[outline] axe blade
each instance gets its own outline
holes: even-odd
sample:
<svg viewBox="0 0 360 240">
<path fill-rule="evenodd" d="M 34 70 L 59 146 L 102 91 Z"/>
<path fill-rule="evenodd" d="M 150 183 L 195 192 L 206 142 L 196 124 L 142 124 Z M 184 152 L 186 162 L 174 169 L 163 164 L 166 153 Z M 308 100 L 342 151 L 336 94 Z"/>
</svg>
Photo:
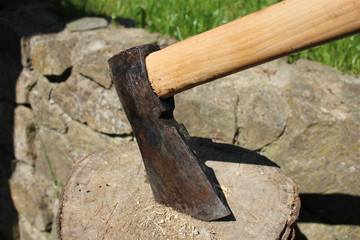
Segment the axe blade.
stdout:
<svg viewBox="0 0 360 240">
<path fill-rule="evenodd" d="M 184 126 L 176 121 L 173 116 L 173 111 L 175 106 L 173 97 L 161 99 L 154 93 L 148 80 L 145 64 L 145 57 L 151 53 L 160 49 L 156 44 L 150 44 L 132 48 L 118 54 L 109 59 L 112 80 L 114 84 L 122 105 L 131 125 L 137 141 L 155 200 L 200 220 L 209 221 L 219 219 L 228 216 L 231 212 L 211 180 L 206 173 L 206 166 L 199 160 L 191 142 L 190 136 Z"/>
</svg>

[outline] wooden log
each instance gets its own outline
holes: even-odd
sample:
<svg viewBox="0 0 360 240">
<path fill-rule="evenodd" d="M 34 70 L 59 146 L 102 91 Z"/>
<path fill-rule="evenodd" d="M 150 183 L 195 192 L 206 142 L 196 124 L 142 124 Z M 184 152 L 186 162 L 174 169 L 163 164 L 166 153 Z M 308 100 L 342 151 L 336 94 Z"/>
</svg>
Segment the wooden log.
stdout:
<svg viewBox="0 0 360 240">
<path fill-rule="evenodd" d="M 101 152 L 95 152 L 75 162 L 72 173 L 62 192 L 57 220 L 57 231 L 58 239 L 267 239 L 291 239 L 295 236 L 292 227 L 298 216 L 300 207 L 300 202 L 297 187 L 291 179 L 285 176 L 278 166 L 264 157 L 253 152 L 228 144 L 214 143 L 207 139 L 194 139 L 200 154 L 206 161 L 206 165 L 213 169 L 220 186 L 233 213 L 232 217 L 218 221 L 204 222 L 173 210 L 154 201 L 144 168 L 139 150 L 134 142 Z"/>
</svg>

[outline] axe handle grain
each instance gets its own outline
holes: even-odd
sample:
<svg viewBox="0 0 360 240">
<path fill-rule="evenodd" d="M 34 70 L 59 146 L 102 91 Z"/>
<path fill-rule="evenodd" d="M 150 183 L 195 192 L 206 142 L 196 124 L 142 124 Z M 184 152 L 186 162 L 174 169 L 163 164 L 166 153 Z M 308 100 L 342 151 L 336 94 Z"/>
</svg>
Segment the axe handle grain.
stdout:
<svg viewBox="0 0 360 240">
<path fill-rule="evenodd" d="M 296 52 L 359 32 L 360 28 L 360 0 L 286 0 L 269 7 L 190 38 L 153 53 L 146 58 L 146 65 L 150 82 L 157 95 L 162 98 L 169 97 L 185 90 L 247 68 Z"/>
</svg>

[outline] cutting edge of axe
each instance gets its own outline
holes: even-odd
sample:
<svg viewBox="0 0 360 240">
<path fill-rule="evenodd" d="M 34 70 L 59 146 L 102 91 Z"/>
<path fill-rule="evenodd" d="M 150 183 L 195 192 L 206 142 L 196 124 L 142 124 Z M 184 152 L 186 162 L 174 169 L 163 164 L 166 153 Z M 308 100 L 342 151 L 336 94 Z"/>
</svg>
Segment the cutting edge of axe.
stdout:
<svg viewBox="0 0 360 240">
<path fill-rule="evenodd" d="M 218 78 L 271 60 L 276 58 L 346 36 L 360 32 L 360 0 L 286 0 L 267 8 L 175 44 L 161 50 L 157 45 L 147 45 L 135 47 L 122 52 L 109 59 L 112 80 L 138 143 L 155 200 L 201 220 L 210 221 L 228 216 L 231 212 L 220 190 L 216 188 L 207 168 L 198 158 L 185 127 L 173 119 L 174 102 L 173 95 L 182 91 Z"/>
</svg>

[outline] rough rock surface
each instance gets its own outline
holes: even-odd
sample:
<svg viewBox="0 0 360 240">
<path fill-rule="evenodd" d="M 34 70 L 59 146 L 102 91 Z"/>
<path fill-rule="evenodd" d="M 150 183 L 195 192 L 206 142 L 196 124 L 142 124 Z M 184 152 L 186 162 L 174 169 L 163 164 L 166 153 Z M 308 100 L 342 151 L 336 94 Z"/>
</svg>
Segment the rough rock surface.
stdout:
<svg viewBox="0 0 360 240">
<path fill-rule="evenodd" d="M 70 47 L 67 41 L 48 41 L 38 44 L 35 48 L 33 54 L 33 67 L 40 73 L 46 76 L 59 76 L 65 73 L 67 69 L 71 68 L 72 64 L 71 60 L 70 51 L 69 52 Z"/>
<path fill-rule="evenodd" d="M 211 138 L 215 141 L 232 142 L 247 149 L 256 150 L 281 166 L 283 171 L 299 185 L 302 199 L 302 208 L 298 228 L 309 239 L 359 239 L 360 178 L 358 173 L 360 168 L 360 102 L 358 98 L 360 91 L 360 78 L 352 77 L 318 63 L 302 59 L 290 65 L 283 58 L 233 75 L 218 81 L 197 87 L 176 96 L 176 106 L 175 114 L 178 121 L 185 123 L 191 135 Z"/>
<path fill-rule="evenodd" d="M 15 166 L 10 183 L 13 202 L 19 213 L 19 230 L 21 239 L 42 239 L 54 237 L 53 218 L 57 200 L 56 191 L 60 187 L 55 178 L 65 182 L 70 173 L 72 164 L 78 157 L 133 140 L 131 129 L 111 83 L 106 60 L 113 55 L 132 46 L 154 42 L 165 44 L 174 43 L 168 37 L 134 28 L 130 29 L 111 26 L 95 30 L 70 32 L 47 10 L 49 5 L 30 1 L 34 4 L 12 3 L 3 8 L 0 17 L 0 28 L 6 37 L 1 38 L 0 65 L 2 86 L 0 104 L 0 142 L 3 147 L 0 151 L 1 194 L 8 191 L 7 179 L 10 175 L 10 160 L 15 157 Z M 310 239 L 360 239 L 360 223 L 360 180 L 359 176 L 360 160 L 360 78 L 345 75 L 336 70 L 311 61 L 301 60 L 289 65 L 285 59 L 280 59 L 187 91 L 176 96 L 175 117 L 179 122 L 183 122 L 192 136 L 207 138 L 217 142 L 233 143 L 244 148 L 257 151 L 278 164 L 287 175 L 299 185 L 303 206 L 298 226 L 302 235 Z M 8 217 L 11 207 L 1 211 L 0 229 L 9 229 Z M 0 198 L 1 203 L 9 203 L 8 195 Z M 11 17 L 3 17 L 10 12 Z"/>
<path fill-rule="evenodd" d="M 23 161 L 30 165 L 34 165 L 36 157 L 35 146 L 34 147 L 36 135 L 35 125 L 35 120 L 32 112 L 29 108 L 19 105 L 21 106 L 17 106 L 14 112 L 14 154 L 16 159 Z"/>
<path fill-rule="evenodd" d="M 18 163 L 12 177 L 10 184 L 13 200 L 15 204 L 16 209 L 26 218 L 29 223 L 37 229 L 44 232 L 48 230 L 54 217 L 54 205 L 56 205 L 56 200 L 52 197 L 54 193 L 52 189 L 48 187 L 48 182 L 45 178 L 41 178 L 39 174 L 35 174 L 32 166 L 28 164 Z"/>
</svg>

